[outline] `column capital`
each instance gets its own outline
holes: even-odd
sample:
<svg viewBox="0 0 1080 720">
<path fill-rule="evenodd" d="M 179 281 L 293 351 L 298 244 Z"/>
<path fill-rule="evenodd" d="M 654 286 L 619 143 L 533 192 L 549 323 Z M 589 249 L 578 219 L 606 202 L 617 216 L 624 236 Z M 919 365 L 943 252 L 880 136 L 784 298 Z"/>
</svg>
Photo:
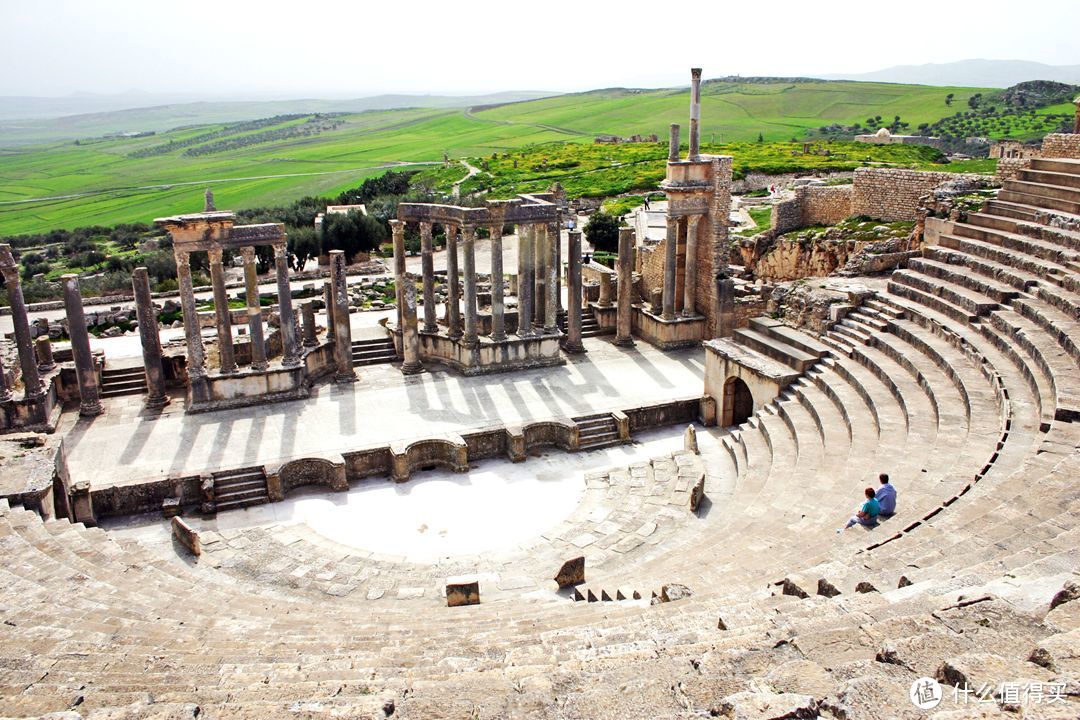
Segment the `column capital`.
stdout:
<svg viewBox="0 0 1080 720">
<path fill-rule="evenodd" d="M 249 263 L 255 261 L 255 248 L 252 246 L 245 246 L 241 248 L 241 254 L 243 259 L 245 263 Z"/>
<path fill-rule="evenodd" d="M 282 258 L 287 258 L 287 246 L 283 245 L 273 245 L 273 252 L 275 259 Z"/>
<path fill-rule="evenodd" d="M 392 219 L 387 222 L 390 226 L 392 233 L 396 236 L 401 235 L 404 233 L 406 222 L 398 219 Z"/>
<path fill-rule="evenodd" d="M 208 257 L 212 263 L 221 263 L 223 258 L 223 249 L 219 246 L 211 247 L 207 249 Z"/>
</svg>

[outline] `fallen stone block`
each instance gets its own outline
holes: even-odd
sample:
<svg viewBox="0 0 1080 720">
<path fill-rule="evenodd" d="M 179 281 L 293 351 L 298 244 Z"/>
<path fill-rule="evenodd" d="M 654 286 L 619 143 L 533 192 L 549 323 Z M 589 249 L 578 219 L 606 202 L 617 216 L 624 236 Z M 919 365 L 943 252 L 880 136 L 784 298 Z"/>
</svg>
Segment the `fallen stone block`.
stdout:
<svg viewBox="0 0 1080 720">
<path fill-rule="evenodd" d="M 201 545 L 199 534 L 187 523 L 180 516 L 174 516 L 171 521 L 172 532 L 175 538 L 196 557 L 201 556 Z"/>
<path fill-rule="evenodd" d="M 818 580 L 817 594 L 819 595 L 830 598 L 840 595 L 841 593 L 834 585 L 824 578 Z"/>
<path fill-rule="evenodd" d="M 1061 591 L 1055 594 L 1050 603 L 1050 611 L 1063 604 L 1080 598 L 1080 584 L 1070 581 L 1066 581 Z"/>
<path fill-rule="evenodd" d="M 691 597 L 694 593 L 687 586 L 675 583 L 666 584 L 662 587 L 660 596 L 661 602 L 671 602 Z"/>
</svg>

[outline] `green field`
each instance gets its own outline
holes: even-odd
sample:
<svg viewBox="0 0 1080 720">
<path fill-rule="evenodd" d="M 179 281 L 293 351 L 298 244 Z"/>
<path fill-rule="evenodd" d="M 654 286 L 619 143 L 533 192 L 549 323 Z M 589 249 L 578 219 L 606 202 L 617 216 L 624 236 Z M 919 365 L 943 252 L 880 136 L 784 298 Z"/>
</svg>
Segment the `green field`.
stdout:
<svg viewBox="0 0 1080 720">
<path fill-rule="evenodd" d="M 688 90 L 607 90 L 476 109 L 422 109 L 368 112 L 334 117 L 334 127 L 305 137 L 289 137 L 197 155 L 183 141 L 218 131 L 233 139 L 302 124 L 308 120 L 292 118 L 263 128 L 233 132 L 227 124 L 207 125 L 136 139 L 84 140 L 0 151 L 0 235 L 46 232 L 50 229 L 148 220 L 164 215 L 201 209 L 202 189 L 213 186 L 219 207 L 233 209 L 281 204 L 306 195 L 333 195 L 399 162 L 439 162 L 444 154 L 485 158 L 514 149 L 557 140 L 590 144 L 595 134 L 658 134 L 663 142 L 669 122 L 687 122 Z M 979 89 L 819 81 L 755 83 L 707 82 L 703 89 L 702 140 L 719 151 L 727 144 L 755 140 L 760 132 L 766 141 L 786 141 L 829 122 L 852 123 L 871 115 L 900 116 L 908 123 L 933 122 L 952 113 Z M 617 170 L 625 176 L 611 186 L 639 187 L 656 176 L 655 164 L 662 156 Z M 175 150 L 143 157 L 133 155 L 171 141 L 179 143 Z M 944 97 L 955 92 L 954 107 L 946 107 Z M 464 174 L 458 167 L 444 172 Z M 583 186 L 581 194 L 596 194 Z"/>
</svg>

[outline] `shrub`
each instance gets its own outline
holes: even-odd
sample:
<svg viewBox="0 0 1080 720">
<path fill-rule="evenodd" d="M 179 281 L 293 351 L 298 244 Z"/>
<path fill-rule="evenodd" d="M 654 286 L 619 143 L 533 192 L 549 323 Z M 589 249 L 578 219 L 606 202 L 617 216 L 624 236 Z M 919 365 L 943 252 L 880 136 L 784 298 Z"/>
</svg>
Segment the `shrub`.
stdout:
<svg viewBox="0 0 1080 720">
<path fill-rule="evenodd" d="M 623 224 L 619 218 L 599 210 L 591 215 L 583 228 L 586 239 L 596 251 L 617 252 L 619 227 Z"/>
</svg>

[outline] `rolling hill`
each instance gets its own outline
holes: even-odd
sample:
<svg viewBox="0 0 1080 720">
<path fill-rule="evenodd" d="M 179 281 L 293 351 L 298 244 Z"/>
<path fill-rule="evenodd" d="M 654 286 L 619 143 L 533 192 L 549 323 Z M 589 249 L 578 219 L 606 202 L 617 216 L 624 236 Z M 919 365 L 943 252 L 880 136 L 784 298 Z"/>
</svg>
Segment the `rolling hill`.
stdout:
<svg viewBox="0 0 1080 720">
<path fill-rule="evenodd" d="M 214 186 L 220 207 L 241 208 L 280 203 L 306 195 L 337 193 L 397 163 L 440 162 L 444 154 L 480 157 L 550 140 L 591 143 L 595 134 L 658 134 L 664 141 L 670 122 L 686 123 L 689 101 L 687 88 L 653 90 L 611 89 L 518 102 L 485 103 L 473 108 L 386 110 L 347 114 L 313 122 L 310 116 L 284 116 L 254 128 L 221 122 L 135 138 L 115 138 L 75 144 L 69 141 L 0 150 L 0 235 L 36 232 L 87 225 L 149 220 L 157 216 L 196 209 L 203 187 Z M 873 115 L 900 116 L 912 125 L 935 121 L 956 111 L 944 103 L 950 91 L 960 107 L 979 89 L 804 80 L 708 80 L 703 88 L 702 135 L 705 142 L 725 143 L 800 138 L 810 129 L 831 123 L 855 123 Z"/>
</svg>

